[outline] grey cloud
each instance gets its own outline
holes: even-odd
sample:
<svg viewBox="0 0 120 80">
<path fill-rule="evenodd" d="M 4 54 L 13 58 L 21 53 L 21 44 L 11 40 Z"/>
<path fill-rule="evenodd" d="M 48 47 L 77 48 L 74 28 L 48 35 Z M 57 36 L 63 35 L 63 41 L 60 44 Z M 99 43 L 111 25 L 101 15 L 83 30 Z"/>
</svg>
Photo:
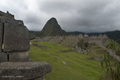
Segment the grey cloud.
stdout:
<svg viewBox="0 0 120 80">
<path fill-rule="evenodd" d="M 26 23 L 30 23 L 41 24 L 41 21 L 39 17 L 33 14 L 28 14 L 26 18 L 25 16 L 25 21 Z"/>
<path fill-rule="evenodd" d="M 42 23 L 42 22 L 41 18 L 34 14 L 29 14 L 25 17 L 24 18 L 25 24 L 26 22 L 29 27 L 30 25 L 29 30 L 33 30 L 40 31 L 42 29 L 39 27 L 43 25 L 41 25 Z"/>
<path fill-rule="evenodd" d="M 118 0 L 10 0 L 1 0 L 0 6 L 0 10 L 6 11 L 8 10 L 15 15 L 16 19 L 22 19 L 27 27 L 30 29 L 28 30 L 41 30 L 47 21 L 49 19 L 52 17 L 56 17 L 58 21 L 58 22 L 64 30 L 69 31 L 73 31 L 92 32 L 100 32 L 112 30 L 120 30 L 120 22 L 119 24 L 120 18 L 120 1 Z"/>
<path fill-rule="evenodd" d="M 60 1 L 56 1 L 52 2 L 51 1 L 47 1 L 46 3 L 42 5 L 42 8 L 40 5 L 40 8 L 41 10 L 47 12 L 45 13 L 49 13 L 53 14 L 58 12 L 67 11 L 71 6 L 68 4 Z"/>
<path fill-rule="evenodd" d="M 119 21 L 117 17 L 120 15 L 119 12 L 120 14 L 119 10 L 120 8 L 116 9 L 117 7 L 112 8 L 112 9 L 108 7 L 110 4 L 113 4 L 109 2 L 110 3 L 102 3 L 100 4 L 99 2 L 99 5 L 94 5 L 93 3 L 91 8 L 90 4 L 84 8 L 79 10 L 78 8 L 79 12 L 75 15 L 73 16 L 76 18 L 71 17 L 71 19 L 68 19 L 68 22 L 70 22 L 69 26 L 69 30 L 72 31 L 72 26 L 75 26 L 76 24 L 76 27 L 74 27 L 75 32 L 76 30 L 90 32 L 94 31 L 94 32 L 98 31 L 100 32 L 102 31 L 115 30 L 118 26 L 114 25 Z M 117 28 L 118 29 L 120 30 L 120 28 Z M 104 10 L 107 9 L 107 11 Z"/>
</svg>

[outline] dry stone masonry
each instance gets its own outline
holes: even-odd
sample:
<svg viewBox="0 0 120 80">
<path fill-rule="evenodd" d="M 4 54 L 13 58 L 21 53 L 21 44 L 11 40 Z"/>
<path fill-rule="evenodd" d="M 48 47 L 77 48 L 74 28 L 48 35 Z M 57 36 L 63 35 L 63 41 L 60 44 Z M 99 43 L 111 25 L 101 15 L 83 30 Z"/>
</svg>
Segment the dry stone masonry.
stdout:
<svg viewBox="0 0 120 80">
<path fill-rule="evenodd" d="M 51 71 L 51 67 L 48 63 L 42 62 L 30 62 L 29 59 L 29 55 L 28 50 L 30 49 L 29 32 L 25 25 L 24 25 L 23 21 L 19 20 L 15 20 L 14 15 L 10 14 L 7 10 L 7 13 L 0 11 L 0 80 L 35 80 L 37 79 L 44 80 L 43 75 Z"/>
<path fill-rule="evenodd" d="M 15 20 L 13 15 L 8 12 L 6 13 L 0 12 L 0 16 L 1 14 L 0 19 L 0 53 L 5 55 L 5 54 L 7 55 L 3 57 L 8 57 L 7 58 L 7 62 L 8 61 L 23 61 L 24 58 L 24 61 L 29 61 L 29 59 L 27 51 L 28 51 L 30 47 L 29 40 L 29 32 L 27 28 L 26 27 L 25 25 L 24 27 L 23 21 L 19 20 Z M 16 55 L 17 54 L 21 56 L 23 56 L 23 57 L 16 56 Z M 13 58 L 13 56 L 15 56 L 17 57 Z M 5 59 L 6 59 L 6 58 L 3 58 Z"/>
</svg>

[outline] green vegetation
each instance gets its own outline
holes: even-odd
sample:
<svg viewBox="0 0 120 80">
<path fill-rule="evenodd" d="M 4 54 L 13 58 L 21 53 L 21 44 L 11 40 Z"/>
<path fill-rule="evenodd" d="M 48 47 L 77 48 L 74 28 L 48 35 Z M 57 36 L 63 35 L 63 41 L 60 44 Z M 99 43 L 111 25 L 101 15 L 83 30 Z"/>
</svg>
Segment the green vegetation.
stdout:
<svg viewBox="0 0 120 80">
<path fill-rule="evenodd" d="M 70 47 L 75 47 L 77 43 L 77 42 L 69 40 L 70 39 L 65 39 L 60 43 L 63 45 Z"/>
<path fill-rule="evenodd" d="M 97 54 L 92 52 L 88 52 L 88 54 L 95 55 L 93 56 L 103 57 L 104 55 L 104 53 L 101 53 Z"/>
<path fill-rule="evenodd" d="M 87 47 L 88 53 L 89 54 L 90 54 L 94 56 L 101 57 L 103 57 L 106 52 L 106 51 L 97 45 L 93 44 L 95 45 L 89 45 L 88 49 Z"/>
<path fill-rule="evenodd" d="M 32 40 L 36 38 L 35 35 L 31 34 L 29 34 L 29 39 Z"/>
<path fill-rule="evenodd" d="M 29 49 L 30 59 L 33 61 L 44 61 L 48 63 L 52 66 L 52 72 L 48 74 L 47 74 L 44 76 L 46 80 L 98 80 L 100 75 L 101 75 L 102 71 L 100 64 L 100 62 L 93 60 L 89 60 L 90 56 L 82 54 L 80 54 L 74 51 L 70 52 L 65 52 L 63 53 L 59 51 L 62 50 L 69 50 L 69 48 L 65 47 L 62 46 L 62 45 L 54 43 L 46 42 L 37 42 L 39 43 L 34 43 L 36 44 L 43 45 L 41 46 L 46 46 L 46 49 L 40 48 L 41 47 L 36 47 L 32 45 L 31 46 L 30 51 Z M 61 62 L 63 61 L 66 62 L 67 65 L 65 65 Z"/>
<path fill-rule="evenodd" d="M 107 47 L 109 49 L 111 49 L 115 51 L 116 55 L 119 55 L 120 57 L 120 45 L 115 41 L 112 40 L 108 41 L 106 48 Z"/>
<path fill-rule="evenodd" d="M 101 64 L 103 68 L 103 70 L 107 73 L 105 73 L 103 78 L 101 79 L 106 80 L 120 80 L 120 62 L 111 58 L 109 54 L 110 53 L 106 53 L 104 56 L 102 62 L 101 60 Z M 111 66 L 112 65 L 114 66 Z"/>
<path fill-rule="evenodd" d="M 85 42 L 82 38 L 78 43 L 78 45 L 77 43 L 78 47 L 82 48 L 80 49 L 82 50 L 87 48 L 89 44 L 87 43 L 89 42 Z"/>
<path fill-rule="evenodd" d="M 110 56 L 108 52 L 106 55 L 105 53 L 102 61 L 101 64 L 105 70 L 106 72 L 104 77 L 102 78 L 106 79 L 119 80 L 120 80 L 120 61 L 118 61 L 114 59 L 111 57 Z M 107 44 L 107 48 L 110 49 L 114 50 L 116 54 L 116 55 L 120 55 L 120 46 L 117 42 L 113 41 L 109 41 Z M 111 64 L 113 64 L 114 62 L 114 66 L 111 66 Z"/>
</svg>

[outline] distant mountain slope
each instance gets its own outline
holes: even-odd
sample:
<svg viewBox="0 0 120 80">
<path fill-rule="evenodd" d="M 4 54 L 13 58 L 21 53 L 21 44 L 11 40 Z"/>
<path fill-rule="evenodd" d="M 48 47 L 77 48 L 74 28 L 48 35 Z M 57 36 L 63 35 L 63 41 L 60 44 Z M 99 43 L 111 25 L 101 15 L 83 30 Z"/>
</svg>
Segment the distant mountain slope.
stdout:
<svg viewBox="0 0 120 80">
<path fill-rule="evenodd" d="M 89 33 L 77 32 L 78 31 L 74 32 L 68 32 L 71 34 L 75 35 L 84 34 L 82 35 L 87 34 L 90 36 L 95 35 L 97 36 L 101 34 L 103 35 L 106 34 L 109 38 L 114 40 L 118 42 L 119 44 L 120 42 L 120 31 L 118 30 L 114 31 L 111 31 L 98 33 Z"/>
<path fill-rule="evenodd" d="M 47 22 L 40 33 L 38 34 L 41 36 L 49 36 L 62 35 L 66 35 L 66 32 L 64 30 L 63 31 L 55 18 L 51 18 L 51 19 L 47 21 Z"/>
<path fill-rule="evenodd" d="M 112 31 L 100 33 L 91 33 L 87 34 L 90 36 L 93 35 L 97 35 L 98 36 L 99 34 L 103 34 L 101 35 L 105 34 L 111 39 L 112 39 L 118 42 L 119 44 L 120 42 L 120 31 L 116 30 L 117 31 Z"/>
</svg>

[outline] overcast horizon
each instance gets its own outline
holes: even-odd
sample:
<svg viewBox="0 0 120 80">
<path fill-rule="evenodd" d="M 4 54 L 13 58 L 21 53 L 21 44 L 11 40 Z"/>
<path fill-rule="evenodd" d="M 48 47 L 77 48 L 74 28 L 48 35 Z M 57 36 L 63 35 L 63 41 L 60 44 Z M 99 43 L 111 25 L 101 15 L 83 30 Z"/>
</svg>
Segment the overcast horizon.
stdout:
<svg viewBox="0 0 120 80">
<path fill-rule="evenodd" d="M 71 0 L 0 0 L 0 11 L 6 12 L 8 11 L 15 16 L 15 19 L 19 20 L 23 20 L 25 25 L 30 30 L 35 31 L 39 31 L 43 28 L 45 24 L 50 18 L 55 17 L 57 20 L 62 29 L 68 32 L 74 31 L 87 32 L 102 32 L 109 31 L 120 30 L 120 0 L 73 0 L 75 1 Z"/>
</svg>

